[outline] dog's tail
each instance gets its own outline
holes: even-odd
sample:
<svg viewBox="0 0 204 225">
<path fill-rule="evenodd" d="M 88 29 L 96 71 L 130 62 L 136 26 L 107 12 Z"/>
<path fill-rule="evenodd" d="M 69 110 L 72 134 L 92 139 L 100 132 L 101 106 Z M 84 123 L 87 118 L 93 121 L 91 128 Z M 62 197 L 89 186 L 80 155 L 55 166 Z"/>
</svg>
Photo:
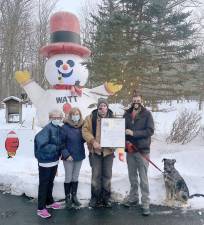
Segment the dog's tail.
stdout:
<svg viewBox="0 0 204 225">
<path fill-rule="evenodd" d="M 189 196 L 190 199 L 194 197 L 204 197 L 204 194 L 200 194 L 196 193 L 197 194 L 193 194 Z"/>
</svg>

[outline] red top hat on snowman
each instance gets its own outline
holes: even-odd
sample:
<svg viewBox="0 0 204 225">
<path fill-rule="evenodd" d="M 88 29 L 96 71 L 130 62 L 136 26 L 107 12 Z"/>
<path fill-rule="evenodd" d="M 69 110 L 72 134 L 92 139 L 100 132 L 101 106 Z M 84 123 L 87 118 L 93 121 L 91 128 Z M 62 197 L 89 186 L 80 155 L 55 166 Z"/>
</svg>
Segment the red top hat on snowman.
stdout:
<svg viewBox="0 0 204 225">
<path fill-rule="evenodd" d="M 90 56 L 91 52 L 89 49 L 81 45 L 80 36 L 80 27 L 78 18 L 73 14 L 69 12 L 65 12 L 61 11 L 63 12 L 58 12 L 52 15 L 50 19 L 50 28 L 51 34 L 50 41 L 51 43 L 45 46 L 44 46 L 40 49 L 40 53 L 44 56 L 49 58 L 50 57 L 57 54 L 61 54 L 65 53 L 74 54 L 81 56 L 82 58 Z"/>
</svg>

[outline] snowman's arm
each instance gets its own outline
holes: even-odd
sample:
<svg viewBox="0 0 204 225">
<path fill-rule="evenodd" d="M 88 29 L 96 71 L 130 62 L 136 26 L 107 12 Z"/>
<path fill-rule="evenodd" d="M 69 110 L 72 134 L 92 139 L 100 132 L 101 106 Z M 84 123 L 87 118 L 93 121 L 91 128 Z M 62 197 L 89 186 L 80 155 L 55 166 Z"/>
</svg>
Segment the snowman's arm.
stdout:
<svg viewBox="0 0 204 225">
<path fill-rule="evenodd" d="M 33 104 L 37 106 L 41 101 L 42 98 L 45 94 L 45 90 L 38 85 L 35 81 L 32 80 L 29 72 L 27 71 L 16 71 L 15 76 L 15 78 L 17 81 L 22 87 L 28 95 L 28 96 L 33 103 Z"/>
<path fill-rule="evenodd" d="M 90 93 L 101 96 L 102 97 L 107 97 L 111 95 L 113 95 L 117 92 L 122 88 L 122 85 L 115 84 L 106 82 L 104 84 L 91 89 L 90 88 Z"/>
<path fill-rule="evenodd" d="M 35 106 L 39 105 L 41 101 L 45 95 L 45 91 L 39 84 L 32 80 L 30 80 L 30 82 L 25 83 L 27 84 L 22 85 L 22 87 L 28 95 L 28 96 L 32 102 Z"/>
<path fill-rule="evenodd" d="M 109 93 L 104 86 L 105 85 L 102 85 L 95 87 L 89 90 L 90 93 L 94 95 L 98 95 L 102 97 L 102 96 L 107 97 L 112 94 L 110 93 L 109 95 Z"/>
</svg>

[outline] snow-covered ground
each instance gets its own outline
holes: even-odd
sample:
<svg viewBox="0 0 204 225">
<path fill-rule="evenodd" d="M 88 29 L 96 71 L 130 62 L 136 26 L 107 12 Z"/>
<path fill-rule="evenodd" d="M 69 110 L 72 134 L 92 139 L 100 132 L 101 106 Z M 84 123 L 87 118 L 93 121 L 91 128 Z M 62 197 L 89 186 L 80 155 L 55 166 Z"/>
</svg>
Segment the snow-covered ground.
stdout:
<svg viewBox="0 0 204 225">
<path fill-rule="evenodd" d="M 23 108 L 23 124 L 5 124 L 5 109 L 0 110 L 0 188 L 5 191 L 11 192 L 11 194 L 18 195 L 26 194 L 28 196 L 36 198 L 38 189 L 38 171 L 37 162 L 33 154 L 33 141 L 35 133 L 40 129 L 36 126 L 32 129 L 33 118 L 35 117 L 35 107 L 28 106 Z M 166 144 L 165 139 L 171 128 L 172 124 L 179 112 L 185 108 L 194 110 L 198 108 L 197 103 L 193 102 L 186 102 L 177 104 L 175 101 L 170 107 L 168 104 L 160 104 L 160 112 L 153 112 L 156 127 L 156 131 L 152 141 L 151 150 L 151 159 L 159 168 L 163 167 L 162 158 L 173 158 L 177 161 L 175 166 L 184 178 L 189 188 L 190 194 L 199 193 L 204 194 L 204 177 L 203 173 L 204 169 L 204 138 L 200 135 L 191 142 L 185 145 L 175 144 Z M 114 200 L 121 201 L 128 193 L 130 186 L 128 178 L 127 166 L 126 162 L 120 162 L 117 153 L 114 160 L 112 184 L 112 196 Z M 162 174 L 150 164 L 149 169 L 150 195 L 151 203 L 164 205 L 165 189 Z M 88 160 L 88 156 L 83 162 L 80 174 L 78 196 L 85 207 L 90 197 L 90 188 L 91 172 Z M 5 140 L 8 133 L 13 129 L 19 138 L 20 144 L 15 157 L 7 159 L 7 153 L 5 149 Z M 59 163 L 58 175 L 55 180 L 54 191 L 54 197 L 57 199 L 64 199 L 64 193 L 63 187 L 64 179 L 64 170 L 62 162 Z M 189 205 L 194 209 L 204 208 L 204 198 L 195 198 L 189 200 Z M 113 111 L 117 114 L 123 114 L 122 105 L 115 104 L 110 106 Z"/>
</svg>

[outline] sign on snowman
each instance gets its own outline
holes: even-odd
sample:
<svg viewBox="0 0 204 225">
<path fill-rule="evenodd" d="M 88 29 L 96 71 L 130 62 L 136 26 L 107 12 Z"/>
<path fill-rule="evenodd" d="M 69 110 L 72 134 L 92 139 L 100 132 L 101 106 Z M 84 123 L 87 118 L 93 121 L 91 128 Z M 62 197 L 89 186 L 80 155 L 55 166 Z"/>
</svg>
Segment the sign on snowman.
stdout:
<svg viewBox="0 0 204 225">
<path fill-rule="evenodd" d="M 49 120 L 48 113 L 52 110 L 57 108 L 66 113 L 73 107 L 79 107 L 85 117 L 89 112 L 88 107 L 91 104 L 97 103 L 97 99 L 102 96 L 106 96 L 114 94 L 117 91 L 121 89 L 121 85 L 114 85 L 111 83 L 106 83 L 100 86 L 91 89 L 83 88 L 88 78 L 88 70 L 83 64 L 84 59 L 88 57 L 91 53 L 89 49 L 81 45 L 80 40 L 80 27 L 78 19 L 74 14 L 67 12 L 56 12 L 50 19 L 51 43 L 41 48 L 39 53 L 48 58 L 45 67 L 45 76 L 52 88 L 45 90 L 33 80 L 32 80 L 28 71 L 18 71 L 14 74 L 18 84 L 19 82 L 35 106 L 37 110 L 38 125 L 45 126 Z"/>
</svg>

